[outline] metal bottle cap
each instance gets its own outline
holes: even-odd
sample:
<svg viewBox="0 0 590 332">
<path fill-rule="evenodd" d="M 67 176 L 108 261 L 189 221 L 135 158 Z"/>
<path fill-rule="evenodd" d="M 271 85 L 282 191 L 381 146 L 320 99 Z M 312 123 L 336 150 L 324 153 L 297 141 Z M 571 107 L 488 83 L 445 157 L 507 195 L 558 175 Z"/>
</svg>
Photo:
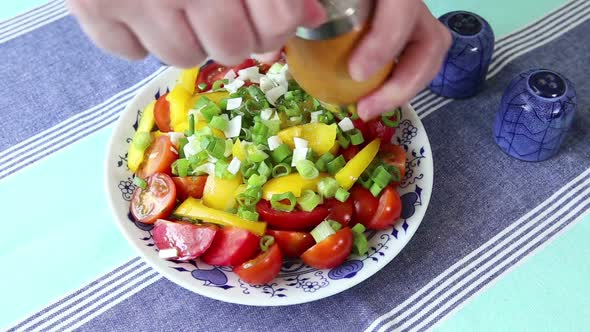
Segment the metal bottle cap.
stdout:
<svg viewBox="0 0 590 332">
<path fill-rule="evenodd" d="M 312 28 L 299 27 L 296 32 L 297 36 L 303 39 L 312 40 L 322 40 L 334 38 L 341 35 L 349 32 L 364 25 L 367 20 L 371 17 L 375 4 L 375 0 L 319 0 L 324 7 L 327 13 L 328 18 L 327 22 L 316 28 Z"/>
</svg>

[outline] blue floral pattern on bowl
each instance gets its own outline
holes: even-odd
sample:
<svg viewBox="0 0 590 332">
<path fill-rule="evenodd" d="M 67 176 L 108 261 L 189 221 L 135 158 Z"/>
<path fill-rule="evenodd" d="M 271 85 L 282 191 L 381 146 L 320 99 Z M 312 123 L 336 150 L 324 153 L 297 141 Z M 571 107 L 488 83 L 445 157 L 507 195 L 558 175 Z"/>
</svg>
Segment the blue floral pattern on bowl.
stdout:
<svg viewBox="0 0 590 332">
<path fill-rule="evenodd" d="M 135 222 L 128 212 L 128 206 L 134 187 L 131 173 L 126 166 L 126 153 L 127 145 L 134 133 L 141 111 L 128 109 L 133 115 L 127 114 L 128 123 L 122 120 L 116 132 L 120 133 L 118 142 L 113 142 L 107 164 L 107 183 L 112 205 L 116 205 L 115 213 L 122 231 L 147 261 L 165 276 L 175 282 L 200 294 L 228 302 L 256 305 L 283 305 L 313 301 L 342 291 L 355 285 L 375 273 L 397 255 L 409 240 L 421 221 L 428 203 L 432 186 L 432 156 L 427 136 L 419 119 L 409 105 L 403 108 L 402 119 L 393 142 L 402 145 L 407 153 L 407 171 L 399 190 L 403 205 L 403 216 L 390 230 L 378 232 L 373 231 L 368 233 L 370 249 L 368 253 L 362 257 L 352 256 L 340 266 L 329 270 L 320 270 L 307 266 L 299 260 L 285 260 L 280 274 L 272 283 L 260 286 L 249 285 L 238 278 L 229 267 L 210 266 L 198 260 L 189 262 L 178 262 L 162 260 L 158 257 L 151 233 L 152 226 Z M 160 84 L 152 90 L 152 99 L 171 88 L 174 83 L 173 75 L 168 73 L 170 86 Z M 144 102 L 136 105 L 145 105 L 149 102 L 148 97 L 144 95 Z M 126 210 L 123 216 L 121 210 L 126 206 Z M 267 299 L 265 303 L 258 302 L 262 299 Z"/>
</svg>

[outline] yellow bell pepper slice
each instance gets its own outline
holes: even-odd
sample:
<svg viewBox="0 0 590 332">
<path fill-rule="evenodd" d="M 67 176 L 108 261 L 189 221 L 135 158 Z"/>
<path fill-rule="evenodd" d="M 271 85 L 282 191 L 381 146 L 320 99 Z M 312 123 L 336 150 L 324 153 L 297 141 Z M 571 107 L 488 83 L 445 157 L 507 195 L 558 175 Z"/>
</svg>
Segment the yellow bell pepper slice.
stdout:
<svg viewBox="0 0 590 332">
<path fill-rule="evenodd" d="M 237 139 L 232 148 L 232 155 L 241 161 L 244 161 L 246 158 L 246 152 L 243 144 L 241 143 L 240 139 Z"/>
<path fill-rule="evenodd" d="M 217 92 L 212 92 L 200 93 L 195 95 L 191 98 L 190 103 L 191 107 L 197 103 L 199 99 L 200 99 L 205 96 L 206 97 L 217 104 L 219 104 L 223 98 L 228 98 L 230 94 L 226 91 L 219 91 Z"/>
<path fill-rule="evenodd" d="M 184 122 L 188 122 L 188 111 L 192 105 L 190 103 L 191 97 L 192 99 L 192 94 L 188 91 L 181 85 L 175 86 L 166 97 L 166 99 L 170 104 L 170 123 L 172 128 L 176 131 L 180 132 L 180 125 Z"/>
<path fill-rule="evenodd" d="M 218 104 L 223 99 L 229 96 L 228 92 L 222 91 L 220 92 L 214 92 L 202 93 L 191 96 L 189 100 L 185 102 L 185 106 L 181 106 L 186 109 L 181 112 L 175 112 L 173 116 L 173 111 L 172 104 L 170 105 L 171 119 L 171 123 L 174 131 L 181 132 L 187 131 L 189 127 L 188 114 L 189 110 L 195 105 L 198 100 L 204 96 L 208 98 L 212 101 Z M 201 129 L 207 125 L 203 118 L 199 118 L 195 128 L 197 130 Z M 215 129 L 213 134 L 218 137 L 224 138 L 223 132 Z M 181 96 L 181 98 L 185 98 L 187 96 Z"/>
<path fill-rule="evenodd" d="M 228 212 L 218 210 L 204 205 L 202 201 L 194 198 L 187 198 L 173 213 L 174 215 L 187 218 L 202 220 L 206 222 L 212 223 L 224 226 L 228 226 L 235 227 L 247 230 L 258 236 L 264 235 L 266 228 L 266 222 L 256 222 L 243 219 L 236 215 Z"/>
<path fill-rule="evenodd" d="M 195 68 L 186 69 L 181 72 L 179 84 L 192 95 L 195 93 L 196 83 L 196 79 L 199 73 L 200 69 L 200 67 L 193 67 Z"/>
<path fill-rule="evenodd" d="M 146 107 L 142 113 L 138 126 L 136 133 L 150 133 L 155 124 L 154 109 L 156 101 L 154 100 Z M 127 159 L 128 168 L 133 172 L 136 172 L 143 161 L 145 149 L 140 149 L 134 144 L 135 138 L 130 145 L 129 143 Z"/>
<path fill-rule="evenodd" d="M 202 199 L 205 205 L 220 210 L 228 210 L 237 207 L 237 202 L 235 199 L 235 192 L 242 183 L 242 178 L 239 174 L 231 179 L 222 179 L 212 175 L 208 176 L 204 189 Z"/>
<path fill-rule="evenodd" d="M 310 190 L 317 191 L 317 185 L 321 179 L 328 175 L 321 173 L 316 179 L 306 179 L 302 177 L 297 173 L 293 173 L 286 176 L 271 179 L 262 187 L 263 193 L 262 197 L 266 200 L 271 200 L 272 196 L 276 194 L 282 194 L 288 192 L 293 193 L 295 197 L 300 197 L 302 192 L 305 190 Z"/>
<path fill-rule="evenodd" d="M 347 163 L 340 171 L 336 173 L 335 178 L 342 188 L 349 190 L 365 170 L 371 163 L 379 151 L 380 145 L 380 139 L 375 139 L 370 143 L 351 159 Z"/>
<path fill-rule="evenodd" d="M 320 156 L 332 150 L 336 142 L 337 128 L 336 124 L 329 125 L 321 123 L 311 123 L 292 127 L 280 131 L 278 135 L 285 144 L 289 145 L 292 149 L 295 148 L 293 138 L 298 137 L 307 140 L 310 148 Z"/>
</svg>

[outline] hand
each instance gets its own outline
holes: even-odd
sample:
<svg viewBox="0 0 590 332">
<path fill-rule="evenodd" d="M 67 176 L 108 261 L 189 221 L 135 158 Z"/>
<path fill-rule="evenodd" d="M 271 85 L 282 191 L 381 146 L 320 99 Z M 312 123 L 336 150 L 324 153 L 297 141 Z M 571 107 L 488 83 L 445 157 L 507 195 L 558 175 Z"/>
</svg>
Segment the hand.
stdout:
<svg viewBox="0 0 590 332">
<path fill-rule="evenodd" d="M 371 119 L 381 114 L 406 103 L 432 80 L 439 70 L 450 46 L 452 41 L 450 33 L 430 12 L 421 0 L 379 0 L 372 27 L 352 55 L 349 66 L 350 73 L 355 80 L 363 81 L 398 56 L 398 61 L 389 80 L 384 83 L 379 89 L 360 101 L 357 108 L 360 117 L 365 120 Z"/>
<path fill-rule="evenodd" d="M 324 22 L 326 14 L 317 0 L 224 0 L 220 1 L 204 0 L 68 0 L 69 9 L 78 19 L 83 29 L 99 47 L 125 58 L 137 60 L 143 58 L 150 52 L 167 64 L 186 68 L 198 65 L 208 56 L 225 65 L 234 65 L 249 57 L 252 53 L 261 53 L 280 49 L 284 43 L 295 31 L 298 26 L 314 27 Z"/>
</svg>

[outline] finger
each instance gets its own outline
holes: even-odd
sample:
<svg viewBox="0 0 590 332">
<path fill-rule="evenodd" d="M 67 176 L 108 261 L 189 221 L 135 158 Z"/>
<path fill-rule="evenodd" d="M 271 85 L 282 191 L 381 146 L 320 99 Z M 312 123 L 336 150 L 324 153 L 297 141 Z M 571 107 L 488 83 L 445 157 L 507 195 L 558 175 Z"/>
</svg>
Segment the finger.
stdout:
<svg viewBox="0 0 590 332">
<path fill-rule="evenodd" d="M 189 22 L 193 29 L 197 34 L 204 49 L 209 56 L 219 62 L 225 65 L 235 65 L 247 58 L 253 53 L 255 44 L 255 34 L 247 16 L 246 9 L 242 1 L 238 0 L 225 0 L 218 2 L 214 6 L 210 0 L 188 1 L 187 15 Z M 222 2 L 223 6 L 217 5 Z"/>
<path fill-rule="evenodd" d="M 414 30 L 416 18 L 420 7 L 421 1 L 417 0 L 400 0 L 396 1 L 388 0 L 379 0 L 377 4 L 373 21 L 370 29 L 359 45 L 354 51 L 349 64 L 349 70 L 352 77 L 358 81 L 363 81 L 369 79 L 374 73 L 388 64 L 399 54 L 404 46 L 407 42 L 412 31 Z"/>
<path fill-rule="evenodd" d="M 321 5 L 315 0 L 296 1 L 282 0 L 246 0 L 245 4 L 248 11 L 248 16 L 254 29 L 256 42 L 255 49 L 256 52 L 267 52 L 279 49 L 285 42 L 289 38 L 294 35 L 297 27 L 302 25 L 317 24 L 323 19 L 324 14 Z"/>
<path fill-rule="evenodd" d="M 81 1 L 68 1 L 69 10 L 77 17 L 82 29 L 94 42 L 97 46 L 114 55 L 128 59 L 134 60 L 138 60 L 146 57 L 148 53 L 136 36 L 128 26 L 105 15 L 101 15 L 96 11 L 101 7 L 95 8 L 93 1 Z"/>
<path fill-rule="evenodd" d="M 272 51 L 264 53 L 258 54 L 254 54 L 253 53 L 252 58 L 262 63 L 273 63 L 279 60 L 281 56 L 281 50 L 275 50 L 277 51 Z"/>
<path fill-rule="evenodd" d="M 129 20 L 131 28 L 135 31 L 139 39 L 144 46 L 160 60 L 170 65 L 185 68 L 193 67 L 199 64 L 206 59 L 206 55 L 187 19 L 186 14 L 181 9 L 169 6 L 167 7 L 150 7 L 145 15 L 133 15 Z"/>
<path fill-rule="evenodd" d="M 359 116 L 366 120 L 373 118 L 396 107 L 406 103 L 419 91 L 429 83 L 439 70 L 445 57 L 452 40 L 449 31 L 432 16 L 425 6 L 424 11 L 419 19 L 414 35 L 402 54 L 398 63 L 395 68 L 389 81 L 384 84 L 380 89 L 362 100 L 358 106 Z"/>
</svg>

